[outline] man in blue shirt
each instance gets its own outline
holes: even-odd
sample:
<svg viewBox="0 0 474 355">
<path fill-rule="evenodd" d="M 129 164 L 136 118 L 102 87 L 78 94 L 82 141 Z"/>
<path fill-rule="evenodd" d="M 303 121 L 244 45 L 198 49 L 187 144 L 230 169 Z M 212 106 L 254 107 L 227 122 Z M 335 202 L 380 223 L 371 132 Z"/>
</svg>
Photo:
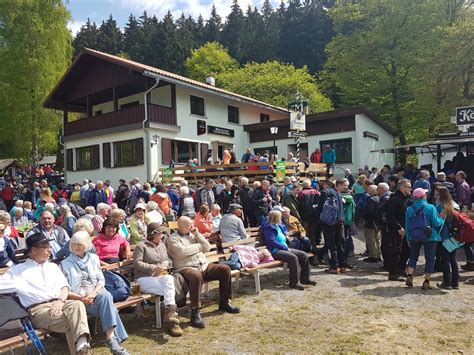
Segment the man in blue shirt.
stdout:
<svg viewBox="0 0 474 355">
<path fill-rule="evenodd" d="M 325 149 L 322 156 L 322 162 L 326 164 L 326 174 L 327 178 L 329 178 L 333 176 L 334 165 L 336 161 L 336 154 L 334 148 L 333 150 L 329 144 L 325 146 Z"/>
<path fill-rule="evenodd" d="M 429 181 L 430 175 L 429 171 L 425 170 L 421 170 L 419 175 L 419 179 L 414 182 L 413 186 L 413 190 L 420 188 L 426 190 L 428 196 L 430 195 L 431 191 L 431 185 Z"/>
</svg>

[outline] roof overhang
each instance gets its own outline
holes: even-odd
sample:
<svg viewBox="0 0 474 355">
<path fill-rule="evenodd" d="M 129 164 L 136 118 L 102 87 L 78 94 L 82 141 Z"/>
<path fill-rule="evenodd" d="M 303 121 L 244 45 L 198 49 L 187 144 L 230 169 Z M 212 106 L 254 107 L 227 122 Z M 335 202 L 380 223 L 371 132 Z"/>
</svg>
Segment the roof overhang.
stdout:
<svg viewBox="0 0 474 355">
<path fill-rule="evenodd" d="M 408 152 L 415 153 L 419 153 L 430 152 L 437 149 L 438 146 L 440 146 L 441 150 L 445 150 L 457 147 L 459 144 L 474 143 L 474 137 L 470 136 L 471 137 L 456 137 L 448 138 L 416 143 L 384 148 L 370 151 L 372 152 L 393 153 Z"/>
</svg>

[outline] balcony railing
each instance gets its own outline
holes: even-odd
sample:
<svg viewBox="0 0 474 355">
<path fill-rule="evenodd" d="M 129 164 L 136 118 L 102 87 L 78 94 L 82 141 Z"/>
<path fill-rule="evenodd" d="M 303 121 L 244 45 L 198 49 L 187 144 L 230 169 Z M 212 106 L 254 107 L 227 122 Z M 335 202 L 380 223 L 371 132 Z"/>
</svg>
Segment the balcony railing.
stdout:
<svg viewBox="0 0 474 355">
<path fill-rule="evenodd" d="M 98 115 L 89 118 L 85 118 L 66 123 L 64 129 L 64 135 L 67 136 L 99 130 L 140 123 L 145 119 L 145 112 L 144 105 L 139 105 L 137 106 L 129 107 L 122 110 L 112 112 Z M 177 120 L 176 109 L 152 104 L 148 104 L 148 118 L 150 122 L 172 125 L 177 125 Z"/>
</svg>

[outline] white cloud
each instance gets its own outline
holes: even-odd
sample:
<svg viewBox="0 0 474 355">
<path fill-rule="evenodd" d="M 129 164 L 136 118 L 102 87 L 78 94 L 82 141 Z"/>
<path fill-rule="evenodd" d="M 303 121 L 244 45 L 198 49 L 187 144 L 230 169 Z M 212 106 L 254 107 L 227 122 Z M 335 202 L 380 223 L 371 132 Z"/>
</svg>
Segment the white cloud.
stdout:
<svg viewBox="0 0 474 355">
<path fill-rule="evenodd" d="M 82 26 L 86 24 L 86 21 L 76 21 L 71 19 L 68 23 L 67 27 L 71 32 L 73 36 L 75 36 Z"/>
</svg>

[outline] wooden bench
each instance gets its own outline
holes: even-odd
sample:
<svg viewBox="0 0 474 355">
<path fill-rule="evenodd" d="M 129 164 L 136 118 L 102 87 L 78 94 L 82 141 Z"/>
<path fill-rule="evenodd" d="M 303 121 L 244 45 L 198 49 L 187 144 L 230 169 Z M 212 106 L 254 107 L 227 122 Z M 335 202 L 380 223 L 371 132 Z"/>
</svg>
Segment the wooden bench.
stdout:
<svg viewBox="0 0 474 355">
<path fill-rule="evenodd" d="M 13 349 L 25 344 L 26 343 L 30 343 L 30 341 L 28 337 L 25 332 L 24 332 L 19 335 L 14 336 L 3 340 L 0 340 L 0 352 L 10 350 L 13 355 Z M 36 333 L 39 338 L 44 338 L 48 335 L 48 331 L 43 329 L 38 329 L 40 330 L 35 330 Z"/>
</svg>

